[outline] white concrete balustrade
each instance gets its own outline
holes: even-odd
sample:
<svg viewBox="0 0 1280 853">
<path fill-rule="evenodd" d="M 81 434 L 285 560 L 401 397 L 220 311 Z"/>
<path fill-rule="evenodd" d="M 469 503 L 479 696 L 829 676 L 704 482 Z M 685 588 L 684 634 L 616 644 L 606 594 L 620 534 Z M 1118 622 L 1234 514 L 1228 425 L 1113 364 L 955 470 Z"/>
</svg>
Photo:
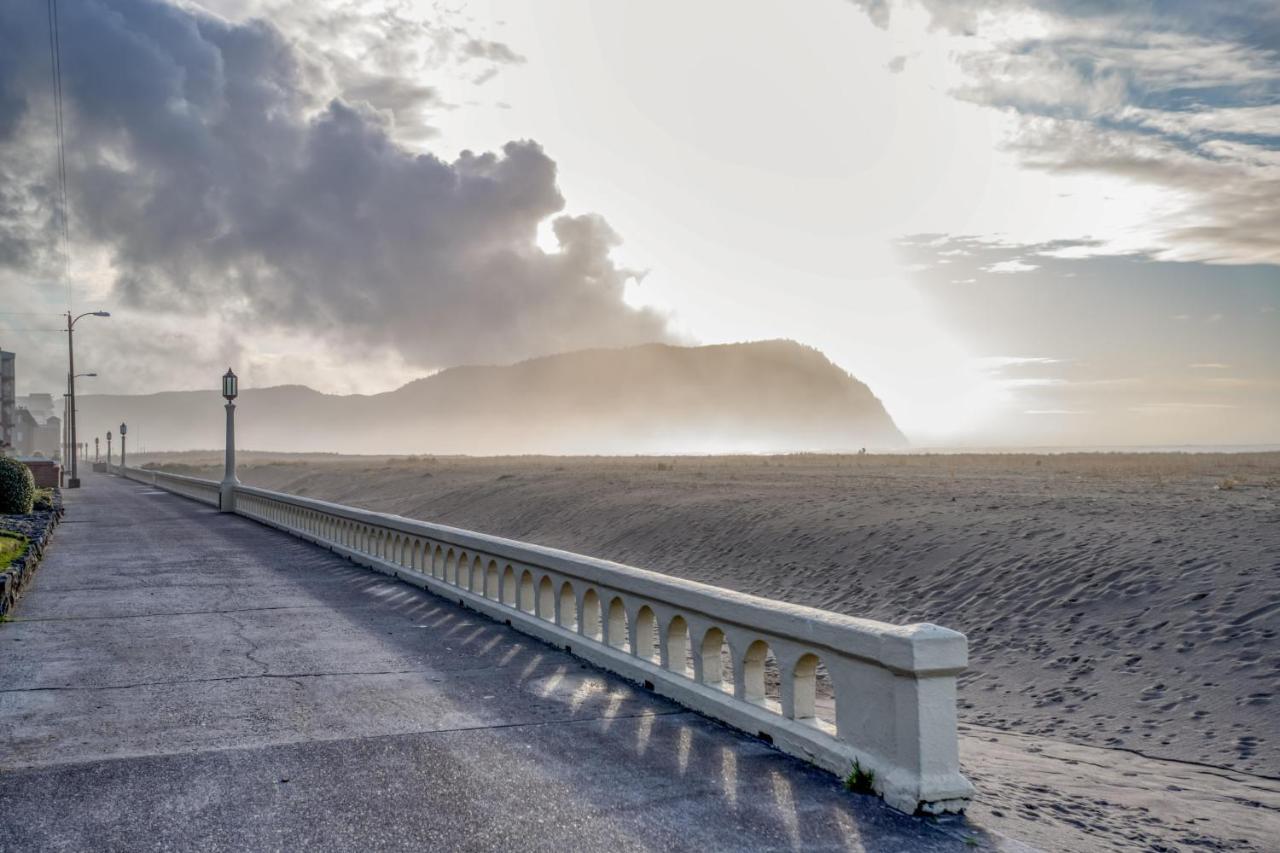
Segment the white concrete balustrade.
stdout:
<svg viewBox="0 0 1280 853">
<path fill-rule="evenodd" d="M 571 553 L 444 526 L 238 485 L 235 512 L 329 548 L 341 555 L 507 623 L 711 717 L 772 742 L 778 748 L 846 777 L 855 763 L 874 774 L 873 788 L 892 806 L 903 811 L 937 813 L 963 810 L 973 790 L 959 770 L 956 722 L 956 677 L 967 665 L 967 641 L 962 634 L 930 624 L 897 626 L 770 600 Z M 218 483 L 139 469 L 128 469 L 125 476 L 217 506 Z"/>
<path fill-rule="evenodd" d="M 158 487 L 207 504 L 217 506 L 219 501 L 219 488 L 216 482 L 180 475 L 130 467 L 111 466 L 108 472 L 120 474 L 130 479 L 152 484 Z"/>
</svg>

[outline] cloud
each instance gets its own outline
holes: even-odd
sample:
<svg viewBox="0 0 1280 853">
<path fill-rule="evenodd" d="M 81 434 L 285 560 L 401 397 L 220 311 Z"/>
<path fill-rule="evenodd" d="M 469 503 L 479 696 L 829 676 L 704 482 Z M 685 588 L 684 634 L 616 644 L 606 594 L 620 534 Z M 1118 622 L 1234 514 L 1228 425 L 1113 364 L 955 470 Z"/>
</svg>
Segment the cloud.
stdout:
<svg viewBox="0 0 1280 853">
<path fill-rule="evenodd" d="M 487 59 L 501 64 L 522 64 L 526 59 L 504 43 L 477 39 L 469 39 L 464 46 L 464 54 L 471 58 Z"/>
<path fill-rule="evenodd" d="M 1015 259 L 997 262 L 983 268 L 987 272 L 1006 274 L 1029 272 L 1040 268 L 1038 265 L 1026 263 L 1027 262 L 1015 258 Z"/>
<path fill-rule="evenodd" d="M 599 215 L 564 216 L 555 163 L 535 141 L 510 141 L 497 152 L 465 152 L 450 161 L 406 148 L 397 125 L 442 102 L 433 87 L 398 72 L 422 66 L 421 47 L 394 33 L 398 19 L 372 19 L 351 5 L 351 17 L 325 19 L 330 45 L 347 40 L 368 47 L 368 61 L 356 65 L 256 18 L 236 22 L 154 0 L 68 3 L 61 24 L 72 216 L 83 253 L 102 252 L 113 307 L 138 315 L 181 317 L 215 315 L 249 341 L 266 334 L 299 334 L 354 353 L 389 348 L 416 370 L 466 362 L 501 362 L 553 351 L 668 339 L 664 317 L 626 305 L 624 291 L 638 276 L 610 258 L 619 238 Z M 2 4 L 0 25 L 0 266 L 35 280 L 51 274 L 52 225 L 46 19 L 30 4 Z M 495 43 L 462 39 L 454 33 L 430 48 L 498 62 L 519 60 Z M 537 230 L 552 221 L 557 251 L 540 248 Z"/>
<path fill-rule="evenodd" d="M 1030 365 L 1064 364 L 1064 359 L 1036 356 L 988 356 L 976 358 L 976 362 L 981 368 L 998 370 L 1013 367 L 1018 367 Z"/>
<path fill-rule="evenodd" d="M 852 0 L 855 6 L 860 7 L 868 16 L 875 25 L 883 29 L 888 27 L 890 17 L 890 0 Z"/>
<path fill-rule="evenodd" d="M 496 77 L 504 67 L 523 63 L 525 59 L 504 43 L 479 37 L 470 32 L 474 22 L 460 13 L 439 7 L 423 8 L 398 0 L 371 3 L 364 0 L 200 0 L 199 5 L 241 25 L 264 19 L 282 34 L 305 66 L 307 88 L 322 102 L 336 96 L 348 103 L 369 105 L 380 114 L 395 140 L 418 145 L 436 136 L 432 121 L 440 111 L 456 108 L 453 99 L 470 100 L 473 85 Z"/>
<path fill-rule="evenodd" d="M 1280 158 L 1280 5 L 1271 0 L 1207 3 L 1196 0 L 1172 0 L 1143 4 L 1038 0 L 917 0 L 927 11 L 934 28 L 961 37 L 957 57 L 963 80 L 952 92 L 956 97 L 1004 111 L 1016 119 L 1009 145 L 1031 167 L 1059 173 L 1105 174 L 1161 190 L 1170 200 L 1167 209 L 1154 211 L 1148 227 L 1153 258 L 1239 264 L 1280 262 Z M 857 1 L 880 27 L 888 26 L 892 10 L 888 2 Z"/>
</svg>

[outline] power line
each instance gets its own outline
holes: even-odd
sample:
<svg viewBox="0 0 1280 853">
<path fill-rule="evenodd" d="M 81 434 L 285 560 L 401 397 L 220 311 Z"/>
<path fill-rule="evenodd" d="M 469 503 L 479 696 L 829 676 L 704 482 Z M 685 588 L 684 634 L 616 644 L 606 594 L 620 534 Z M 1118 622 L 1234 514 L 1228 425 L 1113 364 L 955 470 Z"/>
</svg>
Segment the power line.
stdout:
<svg viewBox="0 0 1280 853">
<path fill-rule="evenodd" d="M 63 113 L 63 93 L 60 57 L 60 40 L 58 23 L 57 0 L 47 0 L 51 61 L 52 88 L 54 97 L 56 134 L 58 143 L 58 173 L 60 188 L 60 216 L 63 241 L 63 257 L 64 275 L 66 283 L 68 312 L 72 309 L 72 286 L 70 274 L 70 264 L 69 225 Z"/>
</svg>

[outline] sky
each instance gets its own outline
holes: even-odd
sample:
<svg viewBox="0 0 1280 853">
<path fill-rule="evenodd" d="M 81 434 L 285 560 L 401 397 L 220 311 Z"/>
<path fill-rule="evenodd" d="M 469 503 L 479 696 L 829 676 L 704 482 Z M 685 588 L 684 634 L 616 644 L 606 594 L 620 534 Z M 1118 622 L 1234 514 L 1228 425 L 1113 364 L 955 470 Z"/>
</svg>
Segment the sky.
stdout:
<svg viewBox="0 0 1280 853">
<path fill-rule="evenodd" d="M 16 312 L 0 316 L 0 345 L 19 352 L 20 390 L 60 390 L 62 336 L 47 330 L 67 306 L 113 312 L 77 326 L 77 364 L 98 372 L 92 391 L 135 392 L 208 386 L 231 363 L 249 387 L 295 382 L 334 392 L 387 390 L 433 370 L 462 363 L 503 363 L 552 352 L 660 340 L 690 344 L 787 337 L 814 346 L 871 387 L 917 446 L 1268 444 L 1280 442 L 1280 8 L 1275 2 L 980 0 L 803 0 L 799 2 L 299 2 L 295 0 L 86 0 L 62 4 L 61 33 L 69 199 L 70 289 L 60 251 L 46 20 L 35 2 L 0 8 L 0 298 Z"/>
</svg>

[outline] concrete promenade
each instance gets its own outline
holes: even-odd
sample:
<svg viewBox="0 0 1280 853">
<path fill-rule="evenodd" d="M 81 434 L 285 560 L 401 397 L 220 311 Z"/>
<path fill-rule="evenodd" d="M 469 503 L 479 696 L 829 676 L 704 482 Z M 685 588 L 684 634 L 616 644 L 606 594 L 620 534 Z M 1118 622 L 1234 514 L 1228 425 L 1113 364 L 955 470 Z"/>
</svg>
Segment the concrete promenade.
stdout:
<svg viewBox="0 0 1280 853">
<path fill-rule="evenodd" d="M 0 631 L 0 850 L 815 850 L 932 851 L 994 848 L 999 842 L 957 820 L 934 823 L 897 814 L 874 799 L 847 794 L 834 778 L 497 623 L 268 528 L 152 488 L 100 474 L 85 476 L 83 489 L 67 493 L 67 513 L 30 591 Z"/>
</svg>

